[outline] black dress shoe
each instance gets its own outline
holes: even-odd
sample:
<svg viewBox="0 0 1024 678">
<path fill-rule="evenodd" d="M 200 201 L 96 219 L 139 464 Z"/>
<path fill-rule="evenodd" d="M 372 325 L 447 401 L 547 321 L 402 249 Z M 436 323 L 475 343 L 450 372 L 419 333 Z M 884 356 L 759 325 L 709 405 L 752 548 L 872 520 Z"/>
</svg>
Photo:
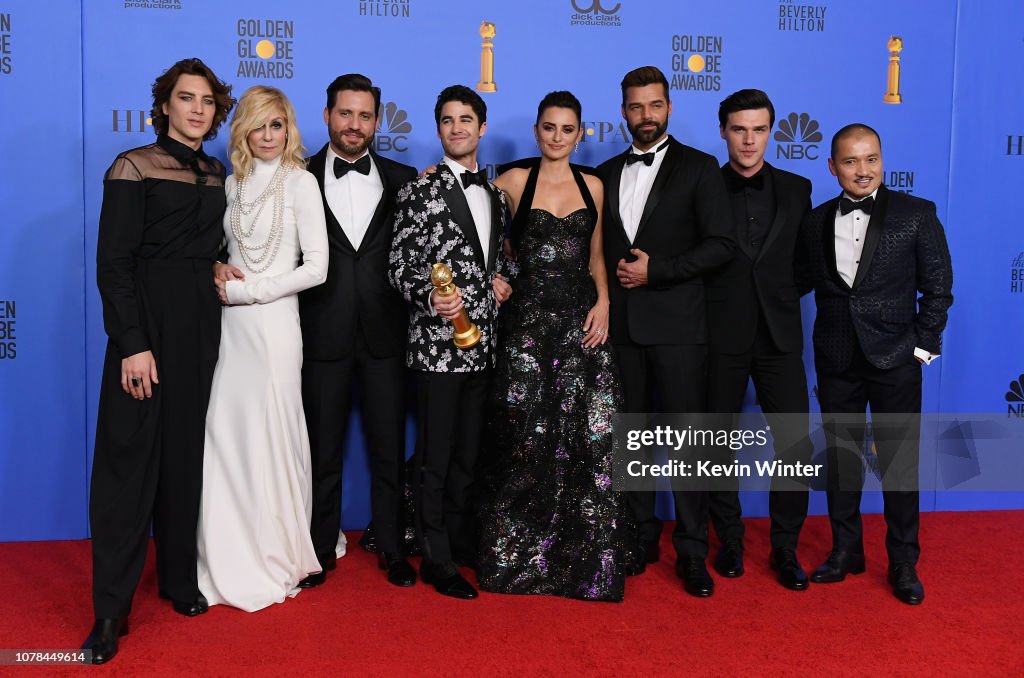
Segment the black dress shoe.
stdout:
<svg viewBox="0 0 1024 678">
<path fill-rule="evenodd" d="M 777 581 L 783 586 L 794 591 L 806 590 L 809 584 L 807 575 L 799 563 L 795 551 L 791 549 L 773 549 L 769 560 L 770 568 L 778 573 Z"/>
<path fill-rule="evenodd" d="M 696 557 L 677 560 L 676 567 L 676 574 L 683 582 L 686 592 L 697 597 L 708 597 L 712 595 L 714 590 L 714 582 L 707 570 L 704 559 Z"/>
<path fill-rule="evenodd" d="M 825 562 L 816 569 L 811 576 L 811 581 L 818 583 L 834 583 L 843 581 L 848 574 L 862 574 L 865 570 L 865 559 L 863 554 L 856 554 L 845 551 L 837 551 L 833 550 L 828 556 Z"/>
<path fill-rule="evenodd" d="M 420 571 L 420 575 L 424 582 L 433 586 L 441 594 L 450 597 L 467 600 L 477 598 L 479 594 L 473 586 L 459 574 L 453 562 L 442 564 L 436 564 L 424 562 Z"/>
<path fill-rule="evenodd" d="M 924 589 L 913 565 L 909 563 L 897 563 L 889 568 L 888 580 L 892 586 L 895 597 L 902 602 L 911 605 L 918 605 L 924 601 Z"/>
<path fill-rule="evenodd" d="M 172 604 L 174 611 L 184 616 L 193 617 L 205 613 L 208 609 L 208 601 L 200 593 L 194 600 L 188 601 L 173 601 Z"/>
<path fill-rule="evenodd" d="M 119 638 L 128 635 L 128 624 L 126 618 L 105 618 L 97 619 L 89 635 L 82 645 L 82 650 L 91 650 L 91 663 L 96 664 L 104 664 L 117 654 Z"/>
<path fill-rule="evenodd" d="M 322 585 L 326 580 L 326 568 L 320 572 L 309 575 L 300 581 L 297 585 L 300 588 L 307 589 L 316 587 Z"/>
<path fill-rule="evenodd" d="M 414 569 L 404 557 L 399 554 L 383 552 L 379 554 L 378 559 L 380 569 L 387 571 L 387 581 L 395 586 L 404 587 L 414 586 L 416 579 L 416 574 Z"/>
<path fill-rule="evenodd" d="M 732 578 L 740 577 L 744 573 L 743 556 L 743 551 L 741 543 L 736 541 L 731 540 L 724 543 L 717 554 L 713 565 L 715 570 L 723 577 Z"/>
</svg>

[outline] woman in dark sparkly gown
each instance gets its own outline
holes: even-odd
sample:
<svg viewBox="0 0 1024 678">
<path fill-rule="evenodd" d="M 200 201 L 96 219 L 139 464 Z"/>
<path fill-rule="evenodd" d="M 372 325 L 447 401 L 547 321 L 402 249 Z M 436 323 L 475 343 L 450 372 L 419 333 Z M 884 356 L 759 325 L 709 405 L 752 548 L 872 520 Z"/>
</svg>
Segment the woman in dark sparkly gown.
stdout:
<svg viewBox="0 0 1024 678">
<path fill-rule="evenodd" d="M 493 390 L 480 492 L 481 546 L 478 576 L 481 589 L 500 593 L 547 594 L 581 599 L 620 601 L 624 595 L 625 559 L 630 552 L 623 500 L 612 488 L 612 416 L 621 406 L 621 388 L 611 347 L 606 346 L 609 310 L 600 221 L 603 187 L 599 179 L 571 166 L 568 159 L 581 137 L 580 103 L 571 93 L 554 91 L 540 102 L 535 132 L 542 156 L 528 168 L 517 167 L 502 174 L 495 182 L 506 194 L 513 212 L 512 243 L 519 272 L 499 330 L 498 365 Z"/>
</svg>

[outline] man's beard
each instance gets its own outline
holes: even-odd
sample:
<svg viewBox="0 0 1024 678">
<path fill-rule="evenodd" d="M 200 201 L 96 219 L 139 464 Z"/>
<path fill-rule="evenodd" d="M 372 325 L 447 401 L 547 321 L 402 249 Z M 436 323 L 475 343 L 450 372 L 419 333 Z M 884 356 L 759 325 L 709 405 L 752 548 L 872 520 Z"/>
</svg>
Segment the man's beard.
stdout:
<svg viewBox="0 0 1024 678">
<path fill-rule="evenodd" d="M 372 142 L 373 138 L 372 134 L 363 138 L 358 144 L 352 144 L 346 143 L 342 135 L 345 132 L 332 132 L 332 141 L 337 148 L 341 149 L 344 154 L 350 156 L 357 156 L 362 155 Z"/>
<path fill-rule="evenodd" d="M 660 138 L 666 131 L 666 124 L 656 121 L 646 120 L 635 126 L 630 126 L 629 130 L 635 141 L 639 141 L 643 144 L 648 144 L 653 142 Z M 654 129 L 640 129 L 641 125 L 654 123 Z"/>
</svg>

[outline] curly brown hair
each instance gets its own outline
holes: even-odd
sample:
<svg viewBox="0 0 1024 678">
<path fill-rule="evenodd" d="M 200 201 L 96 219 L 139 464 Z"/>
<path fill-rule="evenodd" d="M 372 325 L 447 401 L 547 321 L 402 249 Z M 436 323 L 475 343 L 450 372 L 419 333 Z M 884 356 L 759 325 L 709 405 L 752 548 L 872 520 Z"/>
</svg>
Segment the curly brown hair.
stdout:
<svg viewBox="0 0 1024 678">
<path fill-rule="evenodd" d="M 169 101 L 173 90 L 180 76 L 185 75 L 193 75 L 205 78 L 208 82 L 213 93 L 216 109 L 211 128 L 203 139 L 211 140 L 216 137 L 218 129 L 227 118 L 236 101 L 231 95 L 232 87 L 218 78 L 210 67 L 197 58 L 187 58 L 177 62 L 155 80 L 152 86 L 153 105 L 150 114 L 154 130 L 160 135 L 168 131 L 168 117 L 163 111 L 163 105 Z"/>
</svg>

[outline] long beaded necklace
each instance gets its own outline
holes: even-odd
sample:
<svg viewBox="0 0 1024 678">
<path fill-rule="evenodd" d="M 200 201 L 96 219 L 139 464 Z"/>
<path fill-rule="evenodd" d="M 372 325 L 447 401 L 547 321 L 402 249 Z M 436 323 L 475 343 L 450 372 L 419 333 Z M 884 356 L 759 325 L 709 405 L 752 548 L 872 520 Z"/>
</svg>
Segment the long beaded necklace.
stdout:
<svg viewBox="0 0 1024 678">
<path fill-rule="evenodd" d="M 285 196 L 284 186 L 285 181 L 291 170 L 291 166 L 279 165 L 265 190 L 251 202 L 245 201 L 245 191 L 254 172 L 254 165 L 246 176 L 238 180 L 236 198 L 231 208 L 230 224 L 245 266 L 253 273 L 260 273 L 267 270 L 276 258 L 283 236 Z M 270 200 L 274 203 L 271 223 L 267 238 L 263 243 L 250 243 L 264 208 Z M 243 229 L 242 218 L 255 212 L 248 230 Z"/>
</svg>

